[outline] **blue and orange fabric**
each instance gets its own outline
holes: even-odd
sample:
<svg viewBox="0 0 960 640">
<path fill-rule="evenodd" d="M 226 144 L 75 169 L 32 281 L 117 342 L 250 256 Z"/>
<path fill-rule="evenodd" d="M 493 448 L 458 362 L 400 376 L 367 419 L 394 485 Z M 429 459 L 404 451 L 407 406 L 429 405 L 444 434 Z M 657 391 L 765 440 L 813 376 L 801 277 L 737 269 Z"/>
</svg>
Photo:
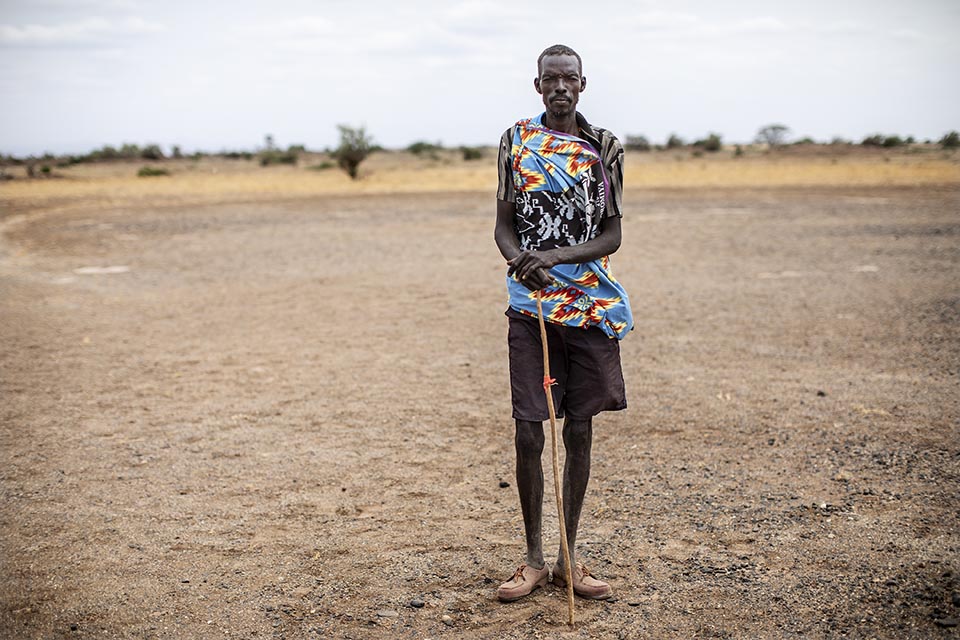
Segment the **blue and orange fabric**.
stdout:
<svg viewBox="0 0 960 640">
<path fill-rule="evenodd" d="M 554 282 L 540 291 L 545 320 L 552 323 L 584 328 L 596 326 L 611 338 L 622 339 L 634 326 L 632 314 L 627 293 L 611 273 L 609 256 L 585 263 L 557 265 L 550 270 Z M 583 139 L 547 128 L 542 124 L 542 116 L 519 121 L 515 129 L 512 151 L 514 185 L 518 191 L 548 191 L 560 194 L 587 184 L 608 184 L 598 151 Z M 512 277 L 507 277 L 509 304 L 517 312 L 537 317 L 536 295 Z M 602 214 L 605 210 L 603 199 L 608 190 L 594 190 L 594 197 L 599 194 L 596 210 Z M 596 171 L 599 179 L 590 180 L 585 172 Z M 576 212 L 589 218 L 591 212 Z M 598 218 L 593 223 L 599 225 Z"/>
</svg>

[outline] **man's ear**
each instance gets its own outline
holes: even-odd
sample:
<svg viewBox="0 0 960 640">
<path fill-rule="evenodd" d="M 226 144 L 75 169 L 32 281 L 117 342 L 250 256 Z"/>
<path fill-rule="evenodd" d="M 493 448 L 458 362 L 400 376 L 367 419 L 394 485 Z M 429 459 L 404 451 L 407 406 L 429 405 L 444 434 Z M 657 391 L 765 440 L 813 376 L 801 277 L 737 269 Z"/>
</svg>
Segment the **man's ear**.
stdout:
<svg viewBox="0 0 960 640">
<path fill-rule="evenodd" d="M 534 87 L 538 94 L 542 94 L 541 86 L 539 77 L 535 77 L 534 80 Z"/>
<path fill-rule="evenodd" d="M 587 80 L 585 76 L 581 76 L 580 81 L 580 91 L 581 91 L 585 90 L 586 86 Z"/>
</svg>

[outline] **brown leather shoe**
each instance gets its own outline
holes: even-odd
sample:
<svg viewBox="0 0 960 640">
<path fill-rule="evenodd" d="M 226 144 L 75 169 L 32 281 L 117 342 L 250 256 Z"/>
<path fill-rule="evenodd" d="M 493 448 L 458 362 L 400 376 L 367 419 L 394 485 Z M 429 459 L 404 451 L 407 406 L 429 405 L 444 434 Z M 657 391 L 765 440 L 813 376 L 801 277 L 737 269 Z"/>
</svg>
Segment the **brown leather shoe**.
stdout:
<svg viewBox="0 0 960 640">
<path fill-rule="evenodd" d="M 613 593 L 609 584 L 593 577 L 582 563 L 577 562 L 572 574 L 574 593 L 584 598 L 600 600 L 611 598 Z M 566 588 L 565 571 L 562 565 L 555 565 L 552 580 L 554 584 L 561 588 Z"/>
<path fill-rule="evenodd" d="M 521 564 L 511 579 L 500 585 L 497 591 L 497 598 L 503 602 L 511 602 L 528 595 L 536 589 L 545 586 L 549 577 L 549 571 L 546 565 L 540 569 L 536 569 L 525 564 Z"/>
</svg>

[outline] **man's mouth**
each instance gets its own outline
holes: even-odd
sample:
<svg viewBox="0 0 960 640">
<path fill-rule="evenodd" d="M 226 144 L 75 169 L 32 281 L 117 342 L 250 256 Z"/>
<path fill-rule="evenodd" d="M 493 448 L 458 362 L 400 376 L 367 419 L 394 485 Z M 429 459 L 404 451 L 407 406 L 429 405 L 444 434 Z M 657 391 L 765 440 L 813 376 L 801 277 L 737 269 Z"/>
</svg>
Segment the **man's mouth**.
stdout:
<svg viewBox="0 0 960 640">
<path fill-rule="evenodd" d="M 557 97 L 552 100 L 553 103 L 563 102 L 564 103 L 569 103 L 570 99 L 566 97 Z"/>
</svg>

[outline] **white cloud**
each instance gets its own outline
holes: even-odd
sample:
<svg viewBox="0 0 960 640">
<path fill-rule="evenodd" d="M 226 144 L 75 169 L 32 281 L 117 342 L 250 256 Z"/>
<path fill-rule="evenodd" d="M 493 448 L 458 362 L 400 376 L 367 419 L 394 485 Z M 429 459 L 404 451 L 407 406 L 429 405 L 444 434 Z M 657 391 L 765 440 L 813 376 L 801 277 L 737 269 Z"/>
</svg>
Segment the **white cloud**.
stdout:
<svg viewBox="0 0 960 640">
<path fill-rule="evenodd" d="M 109 44 L 120 38 L 136 35 L 157 33 L 164 30 L 164 26 L 158 23 L 148 21 L 138 17 L 133 17 L 111 20 L 98 17 L 93 17 L 71 22 L 54 25 L 28 24 L 23 26 L 0 24 L 0 46 L 9 47 L 53 47 Z"/>
</svg>

